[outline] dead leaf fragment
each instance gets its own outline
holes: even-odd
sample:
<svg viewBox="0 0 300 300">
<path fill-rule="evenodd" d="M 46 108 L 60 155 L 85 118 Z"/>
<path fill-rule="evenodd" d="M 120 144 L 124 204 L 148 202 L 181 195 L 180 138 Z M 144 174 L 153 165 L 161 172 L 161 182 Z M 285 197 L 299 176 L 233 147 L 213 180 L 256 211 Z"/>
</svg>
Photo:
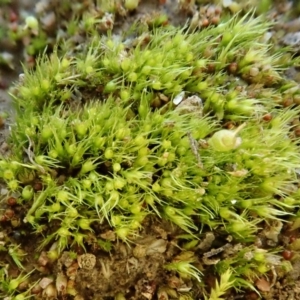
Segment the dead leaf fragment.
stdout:
<svg viewBox="0 0 300 300">
<path fill-rule="evenodd" d="M 261 291 L 265 292 L 269 292 L 271 288 L 270 285 L 270 284 L 265 278 L 262 278 L 258 279 L 255 283 L 256 287 Z"/>
<path fill-rule="evenodd" d="M 274 221 L 270 223 L 270 225 L 265 228 L 262 233 L 264 234 L 266 238 L 273 241 L 277 243 L 278 241 L 278 237 L 283 227 L 283 223 L 279 220 L 274 220 Z"/>
<path fill-rule="evenodd" d="M 64 295 L 66 292 L 67 284 L 68 280 L 66 275 L 61 272 L 57 274 L 56 283 L 56 289 L 58 293 L 59 294 L 60 294 Z"/>
<path fill-rule="evenodd" d="M 43 289 L 44 289 L 50 284 L 54 281 L 53 280 L 52 278 L 45 277 L 39 282 L 39 286 Z"/>
<path fill-rule="evenodd" d="M 182 101 L 182 100 L 184 96 L 181 98 L 182 95 L 179 94 L 177 99 L 175 96 L 175 98 L 173 101 L 174 104 L 178 103 L 178 104 L 175 109 L 179 114 L 183 114 L 192 113 L 194 112 L 199 113 L 200 116 L 202 116 L 203 110 L 203 106 L 202 99 L 199 97 L 195 95 L 189 97 Z"/>
<path fill-rule="evenodd" d="M 44 266 L 44 267 L 48 264 L 49 260 L 49 259 L 46 252 L 44 251 L 42 251 L 38 259 L 38 262 L 40 266 Z"/>
<path fill-rule="evenodd" d="M 167 243 L 166 241 L 162 239 L 160 239 L 153 241 L 148 247 L 146 253 L 148 255 L 152 255 L 158 253 L 163 253 L 165 252 L 167 247 Z"/>
</svg>

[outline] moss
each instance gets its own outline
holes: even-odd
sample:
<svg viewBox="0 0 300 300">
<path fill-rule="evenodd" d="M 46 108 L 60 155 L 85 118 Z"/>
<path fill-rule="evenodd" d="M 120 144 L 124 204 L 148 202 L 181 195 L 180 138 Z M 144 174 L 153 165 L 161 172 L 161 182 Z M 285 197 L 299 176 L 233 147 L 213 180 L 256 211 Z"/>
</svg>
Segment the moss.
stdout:
<svg viewBox="0 0 300 300">
<path fill-rule="evenodd" d="M 92 238 L 97 240 L 104 227 L 112 229 L 117 239 L 130 245 L 142 231 L 147 220 L 155 216 L 179 228 L 178 238 L 193 243 L 184 245 L 191 251 L 184 251 L 164 266 L 168 271 L 176 271 L 183 280 L 200 279 L 200 266 L 195 254 L 201 232 L 218 231 L 221 236 L 231 235 L 235 242 L 252 243 L 265 222 L 275 220 L 282 221 L 295 211 L 299 204 L 297 169 L 300 163 L 298 139 L 293 132 L 292 122 L 299 115 L 299 108 L 293 101 L 299 93 L 295 83 L 285 78 L 282 71 L 288 65 L 282 52 L 274 52 L 263 38 L 270 25 L 261 18 L 254 18 L 249 14 L 240 19 L 236 16 L 214 27 L 194 32 L 187 27 L 180 29 L 169 26 L 151 29 L 138 36 L 139 27 L 131 33 L 135 38 L 116 40 L 109 34 L 105 36 L 94 33 L 79 49 L 69 48 L 69 40 L 49 56 L 43 53 L 34 70 L 25 70 L 25 78 L 18 84 L 14 97 L 18 113 L 11 135 L 11 155 L 0 161 L 0 174 L 12 194 L 18 194 L 18 204 L 24 207 L 23 223 L 29 225 L 39 235 L 44 237 L 39 250 L 44 250 L 55 241 L 58 253 L 66 249 L 86 249 Z M 224 290 L 228 289 L 224 278 L 237 289 L 252 287 L 253 280 L 269 270 L 272 258 L 265 262 L 257 259 L 258 250 L 246 246 L 243 253 L 234 253 L 228 258 L 214 264 L 214 272 L 222 274 L 221 281 Z M 191 97 L 197 97 L 200 109 L 179 110 L 172 101 L 181 93 L 183 104 Z M 236 276 L 231 281 L 224 270 L 239 267 Z M 106 244 L 103 248 L 110 249 L 112 245 Z M 253 253 L 246 259 L 245 252 Z M 286 108 L 286 98 L 291 100 Z M 13 291 L 1 288 L 9 294 Z"/>
</svg>

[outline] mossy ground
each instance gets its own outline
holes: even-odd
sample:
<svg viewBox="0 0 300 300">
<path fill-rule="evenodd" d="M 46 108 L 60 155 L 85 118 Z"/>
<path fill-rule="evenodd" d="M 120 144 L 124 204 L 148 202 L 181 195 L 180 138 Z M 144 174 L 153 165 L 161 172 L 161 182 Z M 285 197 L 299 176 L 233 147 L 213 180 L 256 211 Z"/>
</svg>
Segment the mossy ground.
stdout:
<svg viewBox="0 0 300 300">
<path fill-rule="evenodd" d="M 299 258 L 298 209 L 300 199 L 299 184 L 299 84 L 285 75 L 285 69 L 299 65 L 297 56 L 279 46 L 278 41 L 282 33 L 276 33 L 272 21 L 277 4 L 263 0 L 258 7 L 259 13 L 247 12 L 252 3 L 233 2 L 226 9 L 221 5 L 180 1 L 141 2 L 137 10 L 127 11 L 137 4 L 133 1 L 68 2 L 42 1 L 37 4 L 38 22 L 32 18 L 21 19 L 18 27 L 12 24 L 2 38 L 25 47 L 25 73 L 10 91 L 15 103 L 16 117 L 2 154 L 0 172 L 2 180 L 1 219 L 1 297 L 8 299 L 162 299 L 298 299 Z M 12 68 L 13 62 L 4 54 L 6 68 Z M 18 20 L 10 12 L 11 24 Z M 278 20 L 286 18 L 290 13 L 286 12 Z"/>
</svg>

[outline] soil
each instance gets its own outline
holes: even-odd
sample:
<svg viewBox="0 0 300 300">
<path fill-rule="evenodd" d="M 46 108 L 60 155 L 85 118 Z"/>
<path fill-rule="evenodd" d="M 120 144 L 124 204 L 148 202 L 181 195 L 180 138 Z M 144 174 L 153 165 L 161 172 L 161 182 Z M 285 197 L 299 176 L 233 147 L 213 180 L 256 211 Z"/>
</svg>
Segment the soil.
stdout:
<svg viewBox="0 0 300 300">
<path fill-rule="evenodd" d="M 126 295 L 126 299 L 156 299 L 160 300 L 173 299 L 203 299 L 204 288 L 209 292 L 210 288 L 214 286 L 216 278 L 211 267 L 216 261 L 240 251 L 243 245 L 231 242 L 231 237 L 218 233 L 206 231 L 200 244 L 196 250 L 198 261 L 194 262 L 200 269 L 205 270 L 206 276 L 201 284 L 196 284 L 191 280 L 184 281 L 174 273 L 165 270 L 163 266 L 181 254 L 180 243 L 177 239 L 180 229 L 169 223 L 155 217 L 147 218 L 139 235 L 130 246 L 117 240 L 107 223 L 92 227 L 94 232 L 85 250 L 74 247 L 69 251 L 65 251 L 59 259 L 52 262 L 46 254 L 38 250 L 42 238 L 28 226 L 18 227 L 17 223 L 24 218 L 24 211 L 22 207 L 13 203 L 2 202 L 0 213 L 1 222 L 0 227 L 0 245 L 5 240 L 19 246 L 25 254 L 22 263 L 26 272 L 34 270 L 33 277 L 37 281 L 46 277 L 60 278 L 52 283 L 58 291 L 51 294 L 47 288 L 42 289 L 40 284 L 33 287 L 33 293 L 36 293 L 36 299 L 54 299 L 97 300 L 124 299 L 122 295 Z M 266 277 L 266 282 L 257 282 L 256 287 L 261 292 L 261 297 L 254 291 L 231 292 L 222 298 L 227 299 L 245 299 L 249 300 L 262 299 L 285 300 L 300 299 L 300 255 L 291 261 L 293 268 L 288 274 L 283 277 L 275 272 Z M 23 54 L 22 43 L 14 48 L 6 41 L 0 41 L 0 51 L 7 51 L 13 55 L 13 69 L 6 67 L 0 67 L 0 113 L 8 113 L 0 132 L 0 152 L 4 157 L 9 151 L 7 141 L 14 114 L 11 97 L 8 95 L 9 89 L 22 71 L 21 63 L 26 59 Z M 188 10 L 178 10 L 177 1 L 168 0 L 164 5 L 158 4 L 166 1 L 141 0 L 138 9 L 125 18 L 115 20 L 114 34 L 126 31 L 135 19 L 145 17 L 154 11 L 160 10 L 168 14 L 174 24 L 184 24 L 191 14 Z M 266 226 L 257 238 L 256 244 L 266 247 L 279 246 L 283 248 L 289 244 L 291 239 L 300 237 L 298 230 L 291 232 L 286 224 L 274 240 L 269 238 Z M 293 6 L 281 4 L 276 8 L 284 11 L 282 19 L 277 26 L 277 31 L 288 32 L 296 32 L 300 31 L 299 17 L 288 12 Z M 33 12 L 36 1 L 15 1 L 11 6 L 3 6 L 0 10 L 14 12 L 22 19 L 22 15 Z M 11 256 L 0 249 L 0 267 L 10 265 L 7 269 L 10 275 L 19 275 Z M 299 72 L 293 68 L 286 73 L 300 82 Z M 298 51 L 295 39 L 285 39 L 286 43 L 292 40 L 295 47 L 294 52 Z M 103 240 L 103 244 L 96 243 L 93 236 Z M 6 188 L 2 185 L 1 192 L 2 197 L 6 192 Z M 67 285 L 58 286 L 60 282 L 67 282 Z M 188 298 L 192 289 L 194 298 Z M 23 290 L 28 289 L 25 281 Z M 265 283 L 265 288 L 261 287 L 260 283 Z M 51 1 L 57 5 L 60 1 Z M 287 15 L 290 22 L 286 22 Z"/>
</svg>

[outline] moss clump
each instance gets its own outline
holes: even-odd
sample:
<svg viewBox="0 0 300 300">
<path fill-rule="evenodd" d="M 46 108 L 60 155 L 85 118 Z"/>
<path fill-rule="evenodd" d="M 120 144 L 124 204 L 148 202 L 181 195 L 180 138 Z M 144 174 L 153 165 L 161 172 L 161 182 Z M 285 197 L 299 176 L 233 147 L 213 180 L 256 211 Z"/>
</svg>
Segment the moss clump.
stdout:
<svg viewBox="0 0 300 300">
<path fill-rule="evenodd" d="M 14 96 L 18 109 L 17 121 L 11 133 L 11 154 L 0 161 L 0 174 L 12 194 L 17 196 L 18 205 L 24 207 L 24 216 L 19 226 L 30 225 L 37 235 L 44 235 L 39 250 L 44 250 L 55 242 L 56 259 L 64 249 L 90 250 L 95 242 L 103 250 L 110 250 L 115 239 L 130 245 L 142 234 L 147 221 L 159 218 L 178 228 L 175 239 L 182 250 L 163 267 L 167 270 L 178 273 L 183 281 L 200 280 L 201 267 L 197 255 L 200 237 L 211 230 L 223 237 L 230 235 L 235 243 L 242 242 L 246 245 L 243 254 L 234 252 L 226 259 L 215 262 L 213 271 L 223 275 L 221 282 L 226 291 L 232 284 L 238 289 L 250 287 L 255 277 L 267 273 L 273 265 L 269 254 L 247 245 L 252 242 L 265 222 L 281 221 L 294 212 L 299 203 L 297 169 L 300 163 L 298 141 L 292 124 L 300 111 L 293 101 L 300 97 L 294 83 L 285 79 L 281 70 L 288 65 L 283 53 L 274 53 L 262 39 L 269 26 L 260 19 L 247 15 L 240 20 L 236 17 L 217 26 L 193 32 L 186 28 L 180 30 L 170 27 L 149 31 L 129 40 L 109 37 L 93 36 L 82 48 L 70 50 L 63 46 L 60 55 L 56 50 L 49 58 L 43 55 L 34 71 L 27 71 Z M 112 229 L 114 238 L 103 241 L 99 236 L 108 228 Z M 237 270 L 232 279 L 224 273 L 227 267 Z M 276 267 L 287 267 L 276 254 Z M 176 101 L 187 106 L 182 110 L 173 103 L 176 96 Z M 197 100 L 198 106 L 191 105 L 191 98 Z M 12 290 L 2 287 L 3 292 L 10 294 Z M 224 277 L 231 283 L 226 286 Z M 196 297 L 196 289 L 190 295 Z"/>
<path fill-rule="evenodd" d="M 287 82 L 280 70 L 295 62 L 286 53 L 274 52 L 269 45 L 262 40 L 270 25 L 259 18 L 251 19 L 248 14 L 240 20 L 235 17 L 215 27 L 189 33 L 188 28 L 178 29 L 171 27 L 145 32 L 136 38 L 115 39 L 111 37 L 101 37 L 94 32 L 93 37 L 80 51 L 69 50 L 67 42 L 58 59 L 56 52 L 48 59 L 42 59 L 33 75 L 26 76 L 19 90 L 18 98 L 20 106 L 27 106 L 28 98 L 41 109 L 44 104 L 48 105 L 71 102 L 75 98 L 86 100 L 90 91 L 96 90 L 100 98 L 112 96 L 127 105 L 131 105 L 135 113 L 141 97 L 147 97 L 152 108 L 159 108 L 166 104 L 180 92 L 197 93 L 204 102 L 204 114 L 214 113 L 219 120 L 228 120 L 239 121 L 253 115 L 255 111 L 261 113 L 267 113 L 278 104 L 289 106 L 298 101 L 299 93 L 295 83 Z"/>
</svg>

